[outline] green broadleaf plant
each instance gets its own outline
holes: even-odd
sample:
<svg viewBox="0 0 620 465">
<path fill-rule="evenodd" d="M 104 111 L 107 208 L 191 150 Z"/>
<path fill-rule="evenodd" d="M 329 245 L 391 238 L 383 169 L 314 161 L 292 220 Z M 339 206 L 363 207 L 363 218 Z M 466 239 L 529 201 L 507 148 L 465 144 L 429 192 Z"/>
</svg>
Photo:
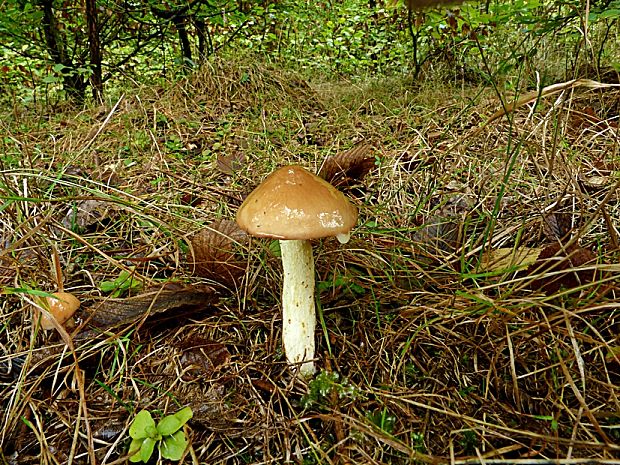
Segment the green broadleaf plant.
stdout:
<svg viewBox="0 0 620 465">
<path fill-rule="evenodd" d="M 186 407 L 175 413 L 162 418 L 157 425 L 149 412 L 145 410 L 139 411 L 129 428 L 129 434 L 132 439 L 129 449 L 130 459 L 132 463 L 142 462 L 147 463 L 151 457 L 156 445 L 158 446 L 161 457 L 170 460 L 177 461 L 181 459 L 188 444 L 185 434 L 182 428 L 193 415 L 191 407 Z"/>
<path fill-rule="evenodd" d="M 142 286 L 141 282 L 133 277 L 128 271 L 122 270 L 118 277 L 112 281 L 103 281 L 98 285 L 103 293 L 111 293 L 109 297 L 115 298 L 119 297 L 127 291 L 138 289 Z"/>
</svg>

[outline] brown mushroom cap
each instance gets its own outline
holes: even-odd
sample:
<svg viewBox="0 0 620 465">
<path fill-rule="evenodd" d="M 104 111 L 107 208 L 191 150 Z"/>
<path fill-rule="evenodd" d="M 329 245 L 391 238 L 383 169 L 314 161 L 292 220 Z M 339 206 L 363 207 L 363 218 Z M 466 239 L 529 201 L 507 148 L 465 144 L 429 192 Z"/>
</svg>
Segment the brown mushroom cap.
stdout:
<svg viewBox="0 0 620 465">
<path fill-rule="evenodd" d="M 358 216 L 357 208 L 351 204 L 343 194 L 326 181 L 298 166 L 293 165 L 280 168 L 267 177 L 246 199 L 237 212 L 236 219 L 240 228 L 255 236 L 289 240 L 304 240 L 346 234 L 354 227 Z"/>
<path fill-rule="evenodd" d="M 80 306 L 80 302 L 73 294 L 65 292 L 58 292 L 49 297 L 43 298 L 43 305 L 56 320 L 58 323 L 62 324 L 71 318 Z M 41 315 L 40 322 L 41 328 L 45 330 L 50 330 L 54 328 L 54 325 L 50 318 L 47 314 L 43 313 Z"/>
</svg>

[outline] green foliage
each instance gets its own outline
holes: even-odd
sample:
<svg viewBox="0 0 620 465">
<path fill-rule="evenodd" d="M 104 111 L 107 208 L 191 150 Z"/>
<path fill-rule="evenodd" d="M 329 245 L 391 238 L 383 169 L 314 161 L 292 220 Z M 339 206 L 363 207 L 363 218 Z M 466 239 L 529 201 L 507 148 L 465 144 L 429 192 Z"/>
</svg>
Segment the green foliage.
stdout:
<svg viewBox="0 0 620 465">
<path fill-rule="evenodd" d="M 317 290 L 319 293 L 333 289 L 340 288 L 344 291 L 359 296 L 364 295 L 366 291 L 364 288 L 355 282 L 355 277 L 349 274 L 343 275 L 336 272 L 331 279 L 327 281 L 319 281 L 317 284 Z"/>
<path fill-rule="evenodd" d="M 599 5 L 595 4 L 589 13 L 588 20 L 592 22 L 605 19 L 612 20 L 617 20 L 620 16 L 620 1 L 616 0 L 611 2 L 607 5 Z"/>
<path fill-rule="evenodd" d="M 547 421 L 551 422 L 550 423 L 550 427 L 552 431 L 557 432 L 558 430 L 558 422 L 556 418 L 552 415 L 533 415 L 533 418 L 540 420 Z"/>
<path fill-rule="evenodd" d="M 157 425 L 148 411 L 142 410 L 136 416 L 129 429 L 129 434 L 132 439 L 128 452 L 131 456 L 129 460 L 134 463 L 139 462 L 148 462 L 157 444 L 162 458 L 179 462 L 188 444 L 188 441 L 182 428 L 193 416 L 192 408 L 186 407 L 175 413 L 162 418 Z"/>
<path fill-rule="evenodd" d="M 132 290 L 136 290 L 142 288 L 142 284 L 139 280 L 135 279 L 132 274 L 124 270 L 122 270 L 118 277 L 111 281 L 102 281 L 99 285 L 101 291 L 105 293 L 111 293 L 109 297 L 117 298 Z"/>
<path fill-rule="evenodd" d="M 256 51 L 306 70 L 347 75 L 365 74 L 369 71 L 383 71 L 401 68 L 409 60 L 403 9 L 399 11 L 389 8 L 369 9 L 367 2 L 356 0 L 328 3 L 318 2 L 302 3 L 286 0 L 266 6 L 258 5 L 248 12 L 244 21 L 240 26 L 244 33 L 235 46 Z"/>
<path fill-rule="evenodd" d="M 588 59 L 574 51 L 588 44 L 590 56 L 597 56 L 597 66 L 617 66 L 619 61 L 611 32 L 620 17 L 620 1 L 594 2 L 588 10 L 580 0 L 516 0 L 509 2 L 475 2 L 408 13 L 403 3 L 394 8 L 394 2 L 377 2 L 376 8 L 369 8 L 367 0 L 346 0 L 339 2 L 300 2 L 289 0 L 275 2 L 235 3 L 180 0 L 163 4 L 153 0 L 138 0 L 121 4 L 112 0 L 98 1 L 103 75 L 108 90 L 123 92 L 125 79 L 151 84 L 162 78 L 180 77 L 200 64 L 211 54 L 228 50 L 235 56 L 241 52 L 259 54 L 313 74 L 317 72 L 349 76 L 363 76 L 369 73 L 418 73 L 426 66 L 441 67 L 469 78 L 484 80 L 517 73 L 525 63 L 545 63 L 550 50 L 563 48 L 566 60 Z M 88 29 L 83 8 L 73 8 L 59 0 L 7 2 L 0 20 L 0 50 L 4 59 L 0 71 L 0 85 L 6 98 L 28 104 L 40 102 L 52 103 L 71 97 L 84 98 L 97 66 L 90 59 Z M 587 18 L 590 37 L 584 42 L 582 24 Z M 249 82 L 249 74 L 240 79 Z"/>
<path fill-rule="evenodd" d="M 308 408 L 316 404 L 320 405 L 329 405 L 332 393 L 336 393 L 339 398 L 356 398 L 359 394 L 358 390 L 345 378 L 340 382 L 340 375 L 336 372 L 330 372 L 323 370 L 311 381 L 308 386 L 309 390 L 307 394 L 302 397 L 301 401 L 303 408 Z"/>
<path fill-rule="evenodd" d="M 411 441 L 413 445 L 414 450 L 418 452 L 425 453 L 427 452 L 427 449 L 424 443 L 424 434 L 420 432 L 415 432 L 415 431 L 410 433 Z"/>
<path fill-rule="evenodd" d="M 393 434 L 396 421 L 396 417 L 390 413 L 386 407 L 382 409 L 377 411 L 371 412 L 367 412 L 366 415 L 367 420 L 380 430 L 388 434 Z"/>
<path fill-rule="evenodd" d="M 477 435 L 475 431 L 469 430 L 464 430 L 461 434 L 460 438 L 459 438 L 458 442 L 461 448 L 467 453 L 471 454 L 475 452 L 479 445 L 479 440 Z"/>
</svg>

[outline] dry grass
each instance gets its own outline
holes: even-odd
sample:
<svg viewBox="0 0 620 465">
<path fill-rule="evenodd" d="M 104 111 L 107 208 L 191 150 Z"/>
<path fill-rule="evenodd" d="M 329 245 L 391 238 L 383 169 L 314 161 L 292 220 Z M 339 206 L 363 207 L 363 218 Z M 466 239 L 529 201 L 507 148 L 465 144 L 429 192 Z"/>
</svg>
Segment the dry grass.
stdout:
<svg viewBox="0 0 620 465">
<path fill-rule="evenodd" d="M 189 404 L 195 413 L 189 428 L 192 444 L 186 463 L 579 463 L 580 457 L 611 464 L 620 454 L 620 378 L 618 290 L 618 92 L 581 90 L 519 110 L 470 138 L 477 126 L 500 107 L 490 90 L 388 81 L 358 87 L 350 83 L 310 86 L 298 77 L 256 64 L 215 63 L 184 83 L 167 89 L 141 89 L 104 108 L 50 114 L 36 118 L 15 112 L 2 125 L 0 281 L 7 297 L 1 302 L 0 364 L 3 371 L 0 393 L 2 463 L 113 463 L 126 453 L 128 426 L 136 411 L 173 412 Z M 273 167 L 294 161 L 318 172 L 324 159 L 357 143 L 371 144 L 380 164 L 349 194 L 362 210 L 355 237 L 344 247 L 330 240 L 315 243 L 322 323 L 317 333 L 319 366 L 326 371 L 308 385 L 292 376 L 280 351 L 279 266 L 268 241 L 251 241 L 237 257 L 247 268 L 239 281 L 220 283 L 195 276 L 187 257 L 189 238 L 206 224 L 233 217 L 242 199 Z M 128 270 L 145 288 L 166 281 L 213 285 L 219 293 L 218 304 L 195 310 L 159 314 L 93 339 L 75 339 L 75 361 L 56 335 L 32 331 L 30 304 L 33 289 L 54 292 L 59 284 L 51 260 L 54 248 L 59 253 L 64 288 L 78 296 L 85 306 L 105 298 L 99 286 Z M 595 252 L 595 279 L 578 279 L 578 286 L 547 293 L 540 283 L 560 268 L 491 270 L 482 258 L 491 248 L 536 248 L 552 241 L 543 231 L 545 211 L 569 214 L 574 242 Z M 94 213 L 78 228 L 66 214 L 85 200 L 97 200 Z M 217 158 L 225 157 L 234 169 L 223 172 Z"/>
</svg>

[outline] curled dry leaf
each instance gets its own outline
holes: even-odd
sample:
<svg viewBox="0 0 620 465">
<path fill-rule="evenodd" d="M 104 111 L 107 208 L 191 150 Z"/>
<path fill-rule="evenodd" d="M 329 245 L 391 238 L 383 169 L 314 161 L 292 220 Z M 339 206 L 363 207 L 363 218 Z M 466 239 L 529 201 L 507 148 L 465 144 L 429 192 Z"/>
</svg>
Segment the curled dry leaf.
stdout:
<svg viewBox="0 0 620 465">
<path fill-rule="evenodd" d="M 578 268 L 596 264 L 597 255 L 589 249 L 582 248 L 575 244 L 564 250 L 559 243 L 553 243 L 543 249 L 535 262 L 526 269 L 527 275 L 540 276 L 530 282 L 528 287 L 533 290 L 539 290 L 549 295 L 556 293 L 562 288 L 571 289 L 594 282 L 596 278 L 596 269 L 574 270 Z"/>
<path fill-rule="evenodd" d="M 161 288 L 154 289 L 133 297 L 121 299 L 108 298 L 83 310 L 80 314 L 81 320 L 87 320 L 90 327 L 107 329 L 116 326 L 134 322 L 148 314 L 150 315 L 183 308 L 191 309 L 198 308 L 205 308 L 213 304 L 217 299 L 217 295 L 214 289 L 208 286 L 199 285 L 193 286 L 181 286 L 166 282 Z M 86 337 L 90 331 L 84 331 L 81 337 Z"/>
<path fill-rule="evenodd" d="M 318 175 L 333 185 L 333 186 L 346 188 L 354 185 L 361 181 L 375 165 L 375 158 L 370 154 L 372 146 L 363 144 L 355 147 L 349 150 L 326 159 Z"/>
<path fill-rule="evenodd" d="M 581 173 L 578 178 L 581 183 L 585 189 L 589 192 L 595 192 L 604 188 L 611 184 L 613 178 L 606 173 L 601 171 L 595 172 L 590 171 L 586 173 Z"/>
<path fill-rule="evenodd" d="M 191 285 L 185 286 L 175 283 L 165 283 L 160 287 L 154 288 L 142 294 L 133 297 L 120 299 L 107 298 L 85 308 L 78 310 L 75 315 L 79 327 L 71 336 L 74 341 L 82 341 L 91 340 L 103 335 L 109 335 L 118 328 L 131 325 L 132 330 L 136 329 L 136 322 L 146 317 L 167 312 L 172 313 L 174 320 L 180 325 L 185 322 L 178 314 L 187 314 L 212 308 L 217 302 L 219 297 L 216 291 L 212 287 L 204 285 Z M 25 362 L 24 356 L 20 354 L 13 357 L 0 358 L 0 376 L 18 376 Z M 62 346 L 56 345 L 32 357 L 33 365 L 37 365 L 37 370 L 43 369 L 58 360 L 54 356 L 63 350 Z M 61 334 L 66 343 L 70 336 L 66 335 L 67 339 Z M 212 360 L 213 364 L 217 366 L 216 362 Z"/>
<path fill-rule="evenodd" d="M 237 226 L 236 222 L 228 220 L 221 220 L 215 222 L 195 235 L 191 240 L 192 250 L 188 255 L 188 262 L 194 266 L 196 274 L 227 286 L 233 287 L 237 285 L 240 278 L 244 273 L 246 268 L 246 261 L 238 251 L 239 246 L 247 242 L 247 234 Z"/>
<path fill-rule="evenodd" d="M 563 239 L 568 236 L 572 232 L 573 226 L 572 215 L 569 213 L 561 213 L 557 212 L 543 216 L 543 232 L 548 241 L 554 241 Z"/>
</svg>

